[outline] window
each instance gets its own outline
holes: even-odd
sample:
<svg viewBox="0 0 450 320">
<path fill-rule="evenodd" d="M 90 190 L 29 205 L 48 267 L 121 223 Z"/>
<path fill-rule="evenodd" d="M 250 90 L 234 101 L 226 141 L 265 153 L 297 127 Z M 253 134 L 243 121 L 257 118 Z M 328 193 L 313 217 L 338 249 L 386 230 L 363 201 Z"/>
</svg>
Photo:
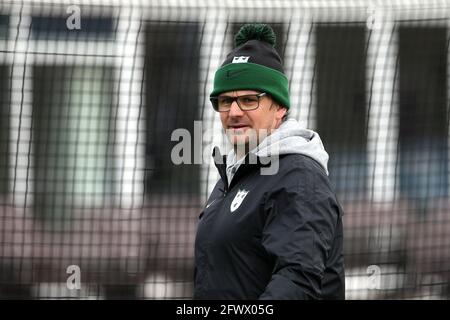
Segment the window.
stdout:
<svg viewBox="0 0 450 320">
<path fill-rule="evenodd" d="M 400 106 L 399 133 L 399 173 L 401 194 L 411 199 L 424 200 L 434 197 L 446 196 L 448 192 L 448 151 L 447 144 L 448 130 L 447 107 L 447 56 L 448 52 L 446 32 L 446 28 L 440 27 L 425 27 L 403 26 L 399 30 L 399 102 Z"/>
<path fill-rule="evenodd" d="M 6 39 L 8 38 L 9 24 L 9 16 L 5 15 L 0 15 L 0 39 Z"/>
<path fill-rule="evenodd" d="M 9 190 L 9 181 L 8 177 L 9 159 L 9 111 L 10 105 L 9 76 L 9 68 L 6 66 L 0 64 L 0 194 L 6 194 Z"/>
<path fill-rule="evenodd" d="M 45 221 L 51 221 L 57 228 L 64 219 L 70 217 L 71 207 L 94 207 L 104 205 L 108 195 L 112 193 L 113 148 L 111 139 L 114 131 L 114 110 L 112 106 L 113 88 L 113 68 L 106 66 L 102 66 L 35 66 L 33 70 L 34 75 L 33 96 L 33 140 L 35 168 L 35 210 L 37 215 Z"/>
<path fill-rule="evenodd" d="M 67 27 L 67 20 L 70 14 L 59 16 L 36 16 L 32 17 L 31 29 L 33 38 L 37 40 L 105 40 L 110 38 L 114 34 L 114 21 L 112 17 L 94 17 L 81 13 L 80 25 L 80 29 L 74 29 L 72 30 Z"/>
<path fill-rule="evenodd" d="M 329 166 L 330 178 L 338 193 L 342 199 L 357 198 L 365 196 L 367 189 L 367 164 L 366 143 L 367 139 L 366 126 L 366 94 L 365 85 L 366 81 L 365 54 L 366 39 L 364 26 L 354 25 L 330 25 L 317 25 L 316 34 L 316 65 L 315 69 L 317 109 L 317 129 L 330 156 Z"/>
<path fill-rule="evenodd" d="M 190 132 L 192 140 L 191 147 L 191 155 L 194 155 L 194 121 L 199 118 L 199 62 L 200 52 L 198 34 L 199 36 L 199 26 L 195 23 L 149 23 L 146 32 L 146 68 L 145 72 L 146 80 L 146 139 L 147 143 L 146 158 L 146 182 L 147 192 L 158 193 L 192 193 L 197 194 L 199 190 L 199 182 L 200 166 L 192 164 L 174 165 L 171 159 L 171 150 L 179 142 L 171 140 L 171 134 L 175 129 L 184 128 Z"/>
</svg>

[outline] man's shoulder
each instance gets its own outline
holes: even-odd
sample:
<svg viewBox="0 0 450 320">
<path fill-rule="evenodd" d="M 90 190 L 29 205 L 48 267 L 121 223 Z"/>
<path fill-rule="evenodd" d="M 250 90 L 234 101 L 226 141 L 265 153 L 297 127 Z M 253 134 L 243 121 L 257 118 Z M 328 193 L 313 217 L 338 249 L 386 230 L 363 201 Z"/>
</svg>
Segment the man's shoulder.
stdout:
<svg viewBox="0 0 450 320">
<path fill-rule="evenodd" d="M 324 168 L 318 161 L 311 157 L 303 154 L 288 154 L 280 156 L 280 167 L 284 170 L 302 172 L 306 172 L 312 174 L 317 174 L 327 176 L 326 172 Z"/>
<path fill-rule="evenodd" d="M 330 180 L 323 166 L 316 160 L 306 155 L 300 154 L 289 154 L 280 157 L 280 167 L 279 171 L 280 175 L 280 183 L 284 185 L 302 189 L 306 189 L 310 192 L 317 191 L 330 195 L 335 194 Z"/>
<path fill-rule="evenodd" d="M 334 188 L 325 170 L 320 163 L 307 155 L 297 154 L 290 154 L 280 158 L 280 163 L 283 162 L 286 164 L 280 164 L 280 176 L 279 185 L 283 186 L 291 190 L 295 190 L 304 197 L 308 199 L 309 202 L 316 202 L 325 201 L 328 203 L 338 203 L 338 202 Z"/>
</svg>

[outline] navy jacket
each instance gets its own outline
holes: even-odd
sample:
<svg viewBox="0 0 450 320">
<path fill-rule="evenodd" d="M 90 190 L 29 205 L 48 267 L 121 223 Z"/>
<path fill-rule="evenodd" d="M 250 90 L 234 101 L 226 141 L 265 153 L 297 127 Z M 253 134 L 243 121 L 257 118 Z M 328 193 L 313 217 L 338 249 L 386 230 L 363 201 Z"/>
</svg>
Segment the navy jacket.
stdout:
<svg viewBox="0 0 450 320">
<path fill-rule="evenodd" d="M 342 210 L 330 185 L 329 179 L 322 166 L 313 159 L 301 154 L 280 155 L 278 173 L 274 175 L 261 175 L 262 164 L 242 164 L 236 172 L 229 187 L 226 174 L 225 159 L 215 162 L 221 177 L 209 198 L 206 206 L 200 215 L 195 245 L 195 269 L 194 298 L 199 299 L 344 299 L 345 280 L 344 276 Z"/>
</svg>

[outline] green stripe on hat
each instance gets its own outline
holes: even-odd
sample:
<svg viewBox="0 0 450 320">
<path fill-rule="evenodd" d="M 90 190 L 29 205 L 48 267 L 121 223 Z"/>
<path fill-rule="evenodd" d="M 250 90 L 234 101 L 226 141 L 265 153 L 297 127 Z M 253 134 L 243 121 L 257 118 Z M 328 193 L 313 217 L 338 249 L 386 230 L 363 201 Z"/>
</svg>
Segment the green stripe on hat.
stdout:
<svg viewBox="0 0 450 320">
<path fill-rule="evenodd" d="M 280 105 L 289 108 L 290 104 L 288 84 L 288 80 L 284 74 L 278 71 L 259 64 L 251 63 L 231 63 L 226 65 L 225 65 L 216 71 L 214 81 L 214 88 L 209 97 L 217 97 L 220 93 L 237 90 L 255 90 L 269 93 Z"/>
</svg>

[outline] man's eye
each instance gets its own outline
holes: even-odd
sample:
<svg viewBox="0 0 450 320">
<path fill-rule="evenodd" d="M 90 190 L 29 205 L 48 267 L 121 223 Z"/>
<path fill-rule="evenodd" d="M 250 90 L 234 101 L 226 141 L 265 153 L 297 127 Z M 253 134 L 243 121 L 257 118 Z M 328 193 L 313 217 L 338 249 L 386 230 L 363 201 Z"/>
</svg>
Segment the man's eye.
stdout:
<svg viewBox="0 0 450 320">
<path fill-rule="evenodd" d="M 246 103 L 253 103 L 257 101 L 255 98 L 251 97 L 245 97 L 244 99 L 243 97 L 243 102 Z"/>
<path fill-rule="evenodd" d="M 219 99 L 219 103 L 224 104 L 230 104 L 232 103 L 232 99 L 228 98 L 221 98 L 223 99 Z"/>
</svg>

